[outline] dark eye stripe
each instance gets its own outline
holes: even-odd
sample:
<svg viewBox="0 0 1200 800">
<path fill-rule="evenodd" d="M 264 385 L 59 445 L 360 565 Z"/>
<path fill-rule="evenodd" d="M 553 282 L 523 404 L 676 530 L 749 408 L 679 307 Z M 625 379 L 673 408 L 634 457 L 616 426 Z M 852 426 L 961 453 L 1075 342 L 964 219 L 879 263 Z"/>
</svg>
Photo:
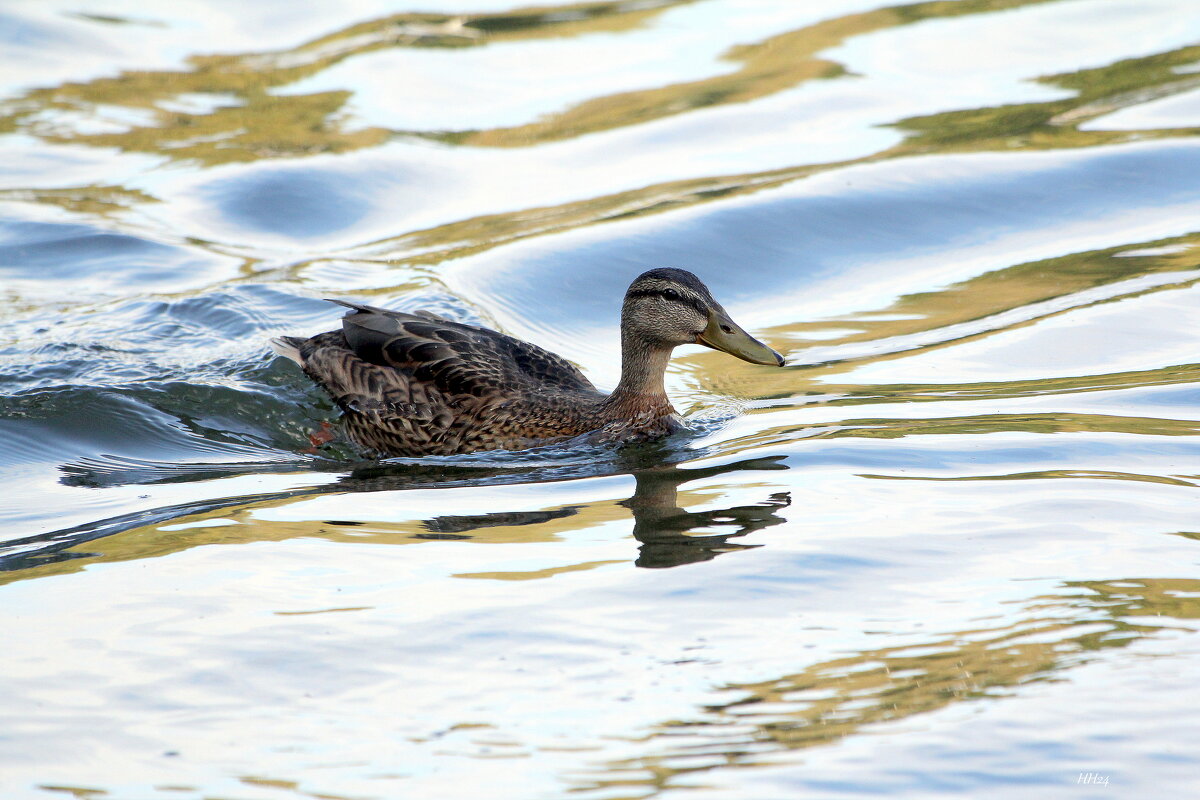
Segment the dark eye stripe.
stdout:
<svg viewBox="0 0 1200 800">
<path fill-rule="evenodd" d="M 693 308 L 702 315 L 708 314 L 708 307 L 698 298 L 682 295 L 675 290 L 653 289 L 640 289 L 638 290 L 630 290 L 627 294 L 627 298 L 640 297 L 658 297 L 668 301 L 682 304 Z M 670 296 L 666 293 L 670 291 Z"/>
</svg>

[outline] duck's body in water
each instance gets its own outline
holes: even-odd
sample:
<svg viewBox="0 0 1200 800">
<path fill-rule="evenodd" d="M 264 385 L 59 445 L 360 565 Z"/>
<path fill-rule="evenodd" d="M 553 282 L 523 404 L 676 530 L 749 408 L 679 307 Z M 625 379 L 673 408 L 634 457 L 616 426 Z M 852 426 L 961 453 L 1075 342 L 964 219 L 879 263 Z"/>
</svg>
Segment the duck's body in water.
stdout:
<svg viewBox="0 0 1200 800">
<path fill-rule="evenodd" d="M 679 269 L 654 269 L 639 275 L 625 295 L 621 319 L 622 369 L 620 383 L 610 395 L 598 391 L 579 370 L 564 359 L 537 346 L 485 328 L 453 322 L 425 312 L 411 314 L 335 300 L 353 310 L 344 317 L 342 329 L 308 338 L 283 337 L 273 340 L 277 352 L 293 360 L 331 395 L 344 414 L 347 435 L 358 444 L 386 455 L 444 455 L 494 449 L 523 449 L 590 433 L 595 441 L 629 442 L 663 437 L 682 426 L 664 389 L 664 374 L 674 347 L 697 342 L 730 353 L 749 362 L 782 366 L 784 358 L 737 326 L 695 275 Z"/>
</svg>

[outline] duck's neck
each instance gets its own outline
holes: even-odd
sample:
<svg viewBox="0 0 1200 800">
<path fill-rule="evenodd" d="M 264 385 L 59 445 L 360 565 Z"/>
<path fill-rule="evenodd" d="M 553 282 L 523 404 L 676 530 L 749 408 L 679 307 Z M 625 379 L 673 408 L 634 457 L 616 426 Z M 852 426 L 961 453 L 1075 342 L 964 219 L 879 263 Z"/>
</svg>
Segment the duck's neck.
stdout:
<svg viewBox="0 0 1200 800">
<path fill-rule="evenodd" d="M 675 413 L 665 392 L 664 376 L 673 348 L 652 345 L 622 330 L 622 368 L 620 381 L 605 403 L 609 408 L 628 415 L 647 412 L 659 412 L 664 415 Z"/>
</svg>

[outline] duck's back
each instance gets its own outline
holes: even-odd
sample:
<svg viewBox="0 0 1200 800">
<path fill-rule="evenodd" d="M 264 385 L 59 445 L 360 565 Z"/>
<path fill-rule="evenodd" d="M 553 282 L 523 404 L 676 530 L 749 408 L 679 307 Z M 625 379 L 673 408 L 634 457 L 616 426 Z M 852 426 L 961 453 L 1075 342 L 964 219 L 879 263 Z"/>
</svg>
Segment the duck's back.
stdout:
<svg viewBox="0 0 1200 800">
<path fill-rule="evenodd" d="M 284 338 L 283 345 L 294 348 L 304 371 L 330 393 L 344 412 L 348 435 L 364 446 L 392 455 L 450 454 L 489 449 L 517 449 L 590 431 L 603 424 L 598 411 L 604 397 L 573 365 L 554 353 L 489 329 L 458 323 L 428 314 L 410 314 L 343 302 L 354 311 L 343 319 L 343 329 L 302 340 Z"/>
</svg>

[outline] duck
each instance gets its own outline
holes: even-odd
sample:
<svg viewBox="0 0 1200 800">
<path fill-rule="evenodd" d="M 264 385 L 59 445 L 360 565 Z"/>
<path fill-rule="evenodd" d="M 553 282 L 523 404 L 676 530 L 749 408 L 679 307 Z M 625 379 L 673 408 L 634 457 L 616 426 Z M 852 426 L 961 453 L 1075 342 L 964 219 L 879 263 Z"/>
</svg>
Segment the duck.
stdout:
<svg viewBox="0 0 1200 800">
<path fill-rule="evenodd" d="M 664 376 L 674 348 L 686 344 L 701 344 L 757 365 L 785 366 L 784 357 L 740 328 L 695 274 L 679 268 L 657 268 L 641 273 L 625 292 L 620 316 L 621 370 L 618 386 L 608 395 L 596 388 L 577 367 L 553 352 L 485 327 L 453 321 L 426 311 L 407 313 L 339 299 L 330 300 L 348 308 L 340 329 L 306 338 L 283 336 L 271 340 L 276 353 L 295 362 L 340 407 L 345 435 L 360 447 L 384 456 L 454 455 L 489 450 L 522 450 L 585 437 L 587 442 L 624 444 L 663 438 L 685 427 L 665 391 Z"/>
</svg>

